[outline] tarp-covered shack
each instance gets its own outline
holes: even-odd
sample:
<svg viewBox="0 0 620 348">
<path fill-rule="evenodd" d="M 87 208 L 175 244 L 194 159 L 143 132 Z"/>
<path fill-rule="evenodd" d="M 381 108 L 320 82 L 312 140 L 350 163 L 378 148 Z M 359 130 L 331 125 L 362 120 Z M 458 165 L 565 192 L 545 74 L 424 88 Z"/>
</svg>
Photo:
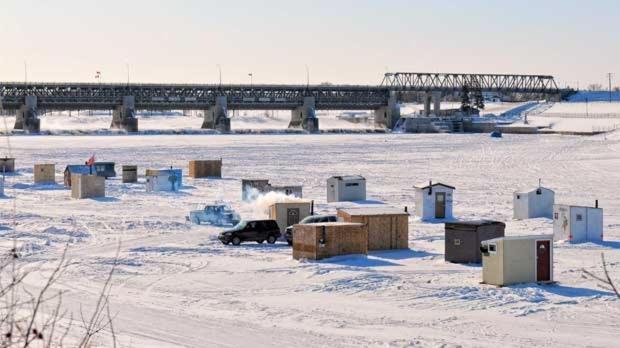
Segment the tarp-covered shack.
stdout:
<svg viewBox="0 0 620 348">
<path fill-rule="evenodd" d="M 170 168 L 171 169 L 146 169 L 146 191 L 148 192 L 171 191 L 175 192 L 180 190 L 182 186 L 182 170 Z"/>
<path fill-rule="evenodd" d="M 13 173 L 15 170 L 15 158 L 11 158 L 5 157 L 4 158 L 0 158 L 0 174 L 3 173 Z"/>
<path fill-rule="evenodd" d="M 72 175 L 76 174 L 89 175 L 91 174 L 91 167 L 86 165 L 69 165 L 65 167 L 64 176 L 64 185 L 68 187 L 72 187 Z M 92 173 L 92 174 L 96 174 L 93 168 Z"/>
<path fill-rule="evenodd" d="M 481 243 L 486 240 L 502 237 L 505 235 L 505 225 L 503 222 L 484 220 L 477 221 L 465 221 L 445 223 L 445 260 L 449 262 L 462 263 L 482 263 L 482 254 L 480 248 Z"/>
<path fill-rule="evenodd" d="M 368 237 L 368 251 L 378 250 L 401 249 L 408 249 L 409 214 L 400 209 L 392 207 L 378 207 L 365 207 L 338 209 L 337 214 L 344 222 L 361 223 L 367 231 Z"/>
</svg>

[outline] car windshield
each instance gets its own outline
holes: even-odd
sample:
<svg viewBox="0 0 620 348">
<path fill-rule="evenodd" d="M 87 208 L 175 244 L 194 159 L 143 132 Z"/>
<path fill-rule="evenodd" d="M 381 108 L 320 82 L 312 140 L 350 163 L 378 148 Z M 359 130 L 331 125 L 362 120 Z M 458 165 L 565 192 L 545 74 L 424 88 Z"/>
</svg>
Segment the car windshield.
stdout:
<svg viewBox="0 0 620 348">
<path fill-rule="evenodd" d="M 236 229 L 241 229 L 245 228 L 245 227 L 247 223 L 245 220 L 241 220 L 241 221 L 235 225 L 233 229 L 238 230 Z"/>
</svg>

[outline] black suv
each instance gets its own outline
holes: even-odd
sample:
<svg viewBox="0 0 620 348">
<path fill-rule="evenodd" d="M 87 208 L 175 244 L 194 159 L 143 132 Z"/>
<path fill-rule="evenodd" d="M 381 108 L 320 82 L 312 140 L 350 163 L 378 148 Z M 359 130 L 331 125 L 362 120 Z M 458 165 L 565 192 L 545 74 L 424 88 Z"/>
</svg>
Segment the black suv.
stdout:
<svg viewBox="0 0 620 348">
<path fill-rule="evenodd" d="M 337 222 L 339 218 L 335 215 L 313 215 L 305 218 L 300 221 L 299 224 L 314 224 L 318 223 Z M 285 237 L 288 245 L 293 245 L 293 226 L 290 226 L 285 229 Z"/>
<path fill-rule="evenodd" d="M 231 243 L 234 245 L 238 245 L 242 242 L 247 241 L 255 241 L 259 243 L 266 241 L 271 244 L 274 244 L 281 235 L 277 222 L 274 220 L 249 220 L 247 221 L 243 220 L 236 225 L 230 230 L 225 231 L 221 233 L 218 238 L 223 244 L 227 245 Z"/>
</svg>

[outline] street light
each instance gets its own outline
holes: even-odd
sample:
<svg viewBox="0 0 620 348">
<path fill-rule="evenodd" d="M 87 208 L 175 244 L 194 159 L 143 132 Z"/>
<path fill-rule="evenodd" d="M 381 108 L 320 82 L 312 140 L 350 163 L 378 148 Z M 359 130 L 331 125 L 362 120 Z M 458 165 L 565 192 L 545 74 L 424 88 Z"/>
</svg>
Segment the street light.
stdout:
<svg viewBox="0 0 620 348">
<path fill-rule="evenodd" d="M 250 78 L 250 86 L 252 89 L 253 83 L 253 73 L 249 73 L 248 75 Z"/>
</svg>

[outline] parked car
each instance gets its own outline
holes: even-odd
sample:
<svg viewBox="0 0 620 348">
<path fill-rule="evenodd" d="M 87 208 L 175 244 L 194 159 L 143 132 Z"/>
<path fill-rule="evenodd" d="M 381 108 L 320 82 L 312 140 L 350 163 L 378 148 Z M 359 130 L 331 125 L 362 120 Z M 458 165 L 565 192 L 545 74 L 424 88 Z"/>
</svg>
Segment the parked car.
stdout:
<svg viewBox="0 0 620 348">
<path fill-rule="evenodd" d="M 337 222 L 339 218 L 335 215 L 313 215 L 305 218 L 300 221 L 299 224 L 311 224 L 331 222 Z M 285 230 L 284 236 L 289 246 L 293 244 L 293 226 L 288 226 Z"/>
<path fill-rule="evenodd" d="M 217 226 L 233 225 L 234 226 L 240 222 L 240 217 L 230 206 L 223 204 L 218 204 L 214 205 L 207 205 L 204 209 L 191 211 L 189 215 L 185 219 L 199 225 L 203 223 L 211 224 Z"/>
<path fill-rule="evenodd" d="M 226 245 L 231 243 L 234 245 L 238 245 L 242 242 L 249 241 L 255 241 L 259 243 L 266 241 L 270 244 L 274 244 L 281 235 L 278 224 L 275 220 L 241 220 L 233 229 L 222 232 L 218 237 L 221 242 Z"/>
</svg>

